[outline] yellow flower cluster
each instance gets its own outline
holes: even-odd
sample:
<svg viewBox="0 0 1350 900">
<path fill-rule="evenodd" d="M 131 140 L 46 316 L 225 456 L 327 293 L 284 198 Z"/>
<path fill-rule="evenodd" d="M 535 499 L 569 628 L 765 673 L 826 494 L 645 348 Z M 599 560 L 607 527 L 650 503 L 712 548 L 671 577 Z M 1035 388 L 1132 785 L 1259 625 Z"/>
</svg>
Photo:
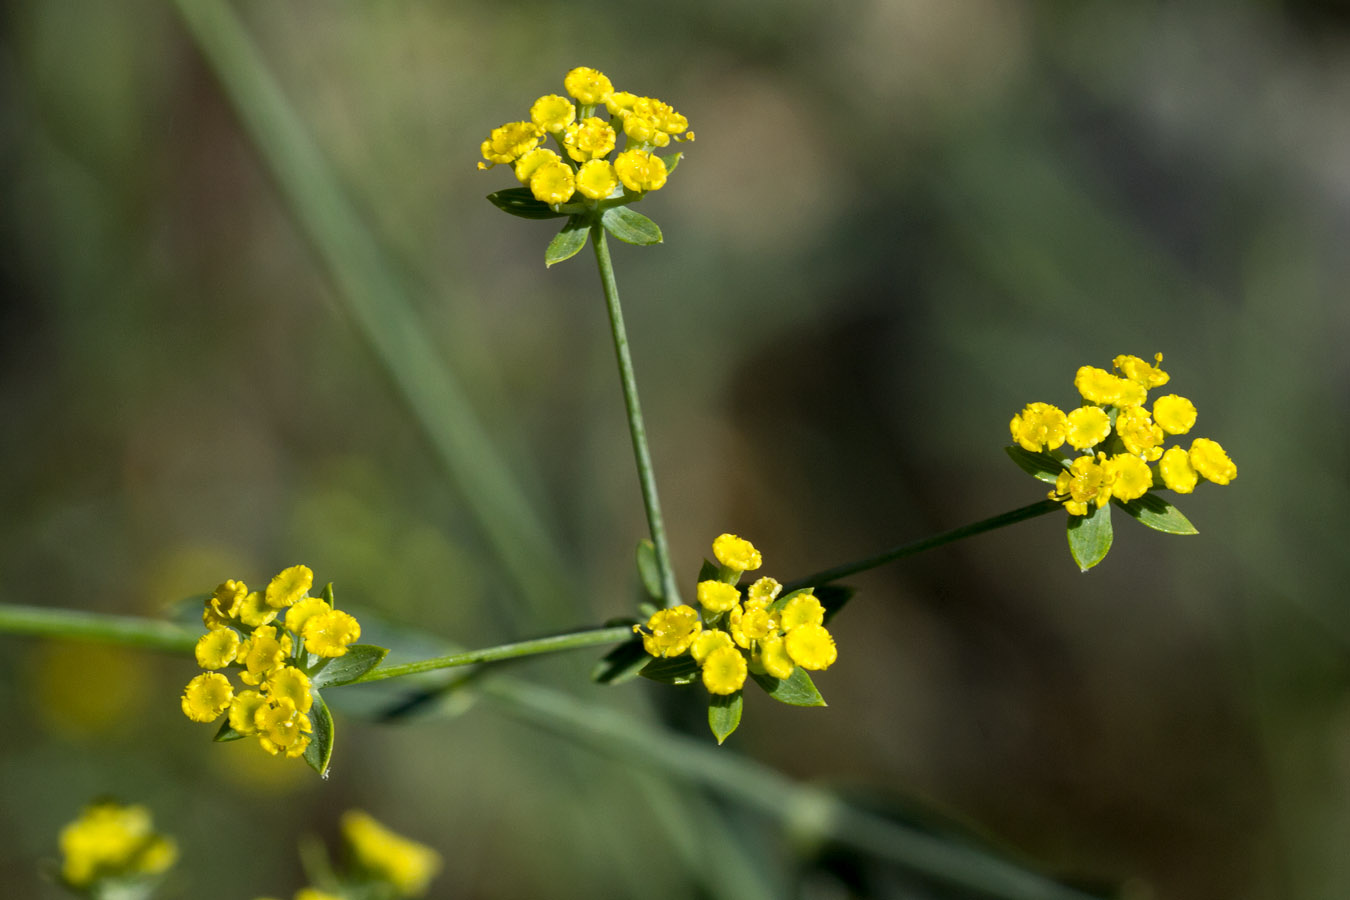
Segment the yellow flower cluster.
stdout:
<svg viewBox="0 0 1350 900">
<path fill-rule="evenodd" d="M 342 656 L 360 635 L 360 625 L 352 615 L 333 608 L 323 597 L 309 597 L 314 575 L 308 567 L 299 565 L 285 569 L 272 579 L 264 592 L 250 591 L 242 581 L 228 580 L 220 584 L 204 604 L 203 621 L 207 629 L 195 647 L 196 662 L 207 671 L 190 680 L 181 696 L 181 709 L 191 721 L 209 723 L 228 713 L 228 726 L 240 735 L 257 737 L 263 749 L 272 754 L 298 757 L 306 751 L 313 729 L 309 714 L 313 704 L 310 675 L 329 659 Z M 233 669 L 247 688 L 236 693 L 229 679 L 218 670 Z"/>
<path fill-rule="evenodd" d="M 720 567 L 716 577 L 700 581 L 696 590 L 701 612 L 685 604 L 653 613 L 646 624 L 634 626 L 648 654 L 655 657 L 677 657 L 688 652 L 701 671 L 702 683 L 712 695 L 732 695 L 741 689 L 749 673 L 765 674 L 778 680 L 789 678 L 797 666 L 810 671 L 826 670 L 838 657 L 833 637 L 823 625 L 824 609 L 809 587 L 780 597 L 781 584 L 766 576 L 750 584 L 743 595 L 738 585 L 744 572 L 760 568 L 763 557 L 750 542 L 735 535 L 723 534 L 714 541 L 713 550 Z"/>
<path fill-rule="evenodd" d="M 674 142 L 695 140 L 686 118 L 664 101 L 615 90 L 609 78 L 592 68 L 580 67 L 569 71 L 563 80 L 566 95 L 550 94 L 540 97 L 531 107 L 529 120 L 511 122 L 494 129 L 481 146 L 480 170 L 499 165 L 512 165 L 519 183 L 527 186 L 538 201 L 554 206 L 569 202 L 576 193 L 592 203 L 620 195 L 623 190 L 637 194 L 661 188 L 667 180 L 667 163 L 653 152 Z M 625 136 L 624 149 L 610 161 L 621 133 Z M 551 137 L 558 150 L 540 145 Z"/>
<path fill-rule="evenodd" d="M 1159 367 L 1163 359 L 1160 352 L 1152 364 L 1136 356 L 1121 355 L 1113 361 L 1115 372 L 1089 366 L 1079 368 L 1074 383 L 1085 403 L 1067 414 L 1051 404 L 1031 403 L 1010 421 L 1012 440 L 1030 452 L 1056 451 L 1062 457 L 1064 444 L 1080 452 L 1059 475 L 1049 498 L 1063 502 L 1069 513 L 1081 516 L 1107 504 L 1113 498 L 1128 502 L 1141 497 L 1155 486 L 1164 486 L 1179 493 L 1191 493 L 1201 477 L 1217 484 L 1227 484 L 1237 476 L 1237 468 L 1218 443 L 1206 438 L 1194 438 L 1188 450 L 1178 446 L 1163 449 L 1166 437 L 1186 434 L 1194 426 L 1198 414 L 1192 401 L 1172 393 L 1162 396 L 1146 407 L 1148 390 L 1167 384 L 1171 377 Z"/>
<path fill-rule="evenodd" d="M 177 860 L 177 846 L 171 838 L 154 832 L 151 814 L 144 806 L 101 802 L 85 808 L 79 818 L 63 827 L 58 838 L 62 854 L 61 877 L 69 887 L 85 892 L 99 882 L 149 878 L 166 872 Z"/>
</svg>

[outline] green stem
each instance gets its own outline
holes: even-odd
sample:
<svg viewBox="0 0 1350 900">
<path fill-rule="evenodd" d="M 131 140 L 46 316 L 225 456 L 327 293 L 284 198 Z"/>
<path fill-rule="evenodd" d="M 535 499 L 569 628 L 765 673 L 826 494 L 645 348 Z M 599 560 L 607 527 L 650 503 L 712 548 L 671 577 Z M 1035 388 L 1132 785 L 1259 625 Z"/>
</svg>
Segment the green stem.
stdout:
<svg viewBox="0 0 1350 900">
<path fill-rule="evenodd" d="M 966 538 L 1034 518 L 1064 508 L 1061 503 L 1051 500 L 1045 500 L 971 524 L 963 526 L 917 541 L 901 545 L 863 559 L 824 570 L 788 583 L 784 587 L 785 592 L 807 587 L 818 587 L 899 559 Z"/>
<path fill-rule="evenodd" d="M 483 694 L 512 716 L 588 746 L 604 755 L 615 757 L 706 788 L 779 821 L 802 845 L 815 846 L 827 840 L 848 845 L 937 881 L 1007 900 L 1088 900 L 1092 897 L 998 858 L 849 805 L 827 789 L 802 785 L 771 769 L 702 741 L 654 730 L 617 711 L 589 705 L 565 693 L 513 679 L 497 678 L 480 686 Z"/>
<path fill-rule="evenodd" d="M 173 623 L 143 618 L 73 610 L 0 604 L 0 633 L 110 643 L 174 653 L 191 652 L 200 635 Z"/>
<path fill-rule="evenodd" d="M 377 681 L 436 670 L 523 657 L 537 654 L 559 652 L 625 641 L 633 638 L 632 626 L 616 626 L 551 636 L 447 655 L 398 665 L 378 667 L 367 672 L 351 684 Z"/>
<path fill-rule="evenodd" d="M 644 504 L 657 561 L 666 606 L 679 605 L 679 591 L 675 579 L 648 446 L 631 356 L 628 345 L 617 286 L 606 241 L 606 233 L 598 218 L 591 226 L 592 242 L 603 286 L 623 390 L 626 409 Z"/>
</svg>

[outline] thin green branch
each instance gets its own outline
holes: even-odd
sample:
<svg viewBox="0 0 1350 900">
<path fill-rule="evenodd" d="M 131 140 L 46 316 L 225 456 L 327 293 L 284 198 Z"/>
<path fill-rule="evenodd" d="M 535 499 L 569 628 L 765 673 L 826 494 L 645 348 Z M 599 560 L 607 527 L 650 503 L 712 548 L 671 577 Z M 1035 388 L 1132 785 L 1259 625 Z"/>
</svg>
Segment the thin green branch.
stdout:
<svg viewBox="0 0 1350 900">
<path fill-rule="evenodd" d="M 621 305 L 606 240 L 606 231 L 598 218 L 591 226 L 592 242 L 602 282 L 620 374 L 629 426 L 642 494 L 666 605 L 679 605 L 680 599 L 658 497 L 653 467 L 638 396 L 637 384 L 623 320 Z"/>
<path fill-rule="evenodd" d="M 560 652 L 620 642 L 633 638 L 632 626 L 616 626 L 551 636 L 469 651 L 397 665 L 376 667 L 349 684 L 356 684 L 377 681 L 436 670 L 519 658 L 538 654 Z"/>
<path fill-rule="evenodd" d="M 1031 519 L 1063 508 L 1062 504 L 1052 500 L 1044 500 L 978 522 L 963 526 L 906 544 L 901 545 L 857 561 L 830 568 L 793 581 L 784 586 L 784 592 L 807 587 L 819 587 L 852 575 L 875 568 L 896 560 L 966 538 Z"/>
<path fill-rule="evenodd" d="M 481 685 L 481 691 L 508 714 L 536 726 L 584 744 L 598 752 L 717 792 L 780 822 L 795 837 L 810 845 L 827 839 L 846 844 L 931 879 L 1007 900 L 1096 900 L 1091 895 L 1060 885 L 1051 879 L 965 845 L 954 843 L 852 806 L 828 790 L 804 785 L 760 764 L 702 741 L 653 729 L 620 712 L 588 704 L 558 691 L 512 679 L 498 678 Z"/>
<path fill-rule="evenodd" d="M 200 635 L 174 623 L 158 620 L 75 610 L 0 604 L 0 632 L 17 635 L 108 643 L 172 653 L 190 653 Z"/>
</svg>

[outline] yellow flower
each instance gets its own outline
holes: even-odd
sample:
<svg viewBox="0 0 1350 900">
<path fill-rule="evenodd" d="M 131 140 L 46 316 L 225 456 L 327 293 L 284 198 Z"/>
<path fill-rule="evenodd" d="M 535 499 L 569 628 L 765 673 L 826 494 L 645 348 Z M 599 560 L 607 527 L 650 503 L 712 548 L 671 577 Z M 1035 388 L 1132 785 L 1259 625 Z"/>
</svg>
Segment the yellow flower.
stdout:
<svg viewBox="0 0 1350 900">
<path fill-rule="evenodd" d="M 754 642 L 762 640 L 775 632 L 778 627 L 776 617 L 770 614 L 766 608 L 757 606 L 745 610 L 739 608 L 733 609 L 728 624 L 732 638 L 739 646 L 749 649 Z"/>
<path fill-rule="evenodd" d="M 733 534 L 725 533 L 718 536 L 714 541 L 712 547 L 714 555 L 720 565 L 727 569 L 742 572 L 758 569 L 762 564 L 762 555 L 750 542 Z"/>
<path fill-rule="evenodd" d="M 1169 394 L 1156 399 L 1153 406 L 1153 419 L 1167 434 L 1178 435 L 1188 432 L 1194 425 L 1197 419 L 1197 411 L 1192 402 L 1187 399 L 1174 394 Z"/>
<path fill-rule="evenodd" d="M 523 122 L 508 123 L 493 130 L 487 140 L 482 143 L 481 152 L 486 162 L 477 163 L 480 169 L 487 169 L 497 164 L 509 164 L 536 147 L 542 134 L 541 130 L 532 122 Z"/>
<path fill-rule="evenodd" d="M 737 605 L 740 600 L 740 593 L 734 586 L 721 582 L 712 580 L 700 582 L 697 587 L 697 598 L 700 605 L 711 612 L 718 613 L 728 611 Z"/>
<path fill-rule="evenodd" d="M 404 837 L 392 831 L 362 811 L 353 810 L 343 814 L 341 828 L 355 860 L 360 867 L 389 883 L 403 896 L 419 896 L 425 893 L 430 882 L 441 867 L 441 856 L 432 848 Z"/>
<path fill-rule="evenodd" d="M 560 156 L 552 150 L 547 148 L 537 148 L 526 153 L 515 163 L 514 172 L 519 182 L 524 185 L 528 185 L 533 174 L 542 166 L 549 163 L 558 163 L 562 161 Z"/>
<path fill-rule="evenodd" d="M 769 577 L 763 577 L 752 583 L 748 590 L 746 604 L 766 606 L 774 601 L 782 590 L 782 585 L 774 579 Z"/>
<path fill-rule="evenodd" d="M 1146 397 L 1146 390 L 1136 383 L 1096 367 L 1084 366 L 1077 371 L 1074 383 L 1083 398 L 1095 404 L 1122 406 L 1143 404 Z"/>
<path fill-rule="evenodd" d="M 1182 494 L 1190 494 L 1194 489 L 1198 481 L 1198 475 L 1191 463 L 1189 453 L 1180 447 L 1171 447 L 1163 455 L 1159 463 L 1159 471 L 1167 488 Z"/>
<path fill-rule="evenodd" d="M 560 161 L 555 162 L 547 162 L 538 167 L 531 176 L 529 186 L 533 195 L 538 201 L 551 205 L 566 203 L 575 194 L 575 183 L 572 169 Z"/>
<path fill-rule="evenodd" d="M 570 158 L 579 163 L 606 157 L 615 147 L 616 137 L 613 127 L 607 122 L 597 117 L 590 117 L 580 122 L 574 123 L 566 128 L 562 140 L 563 145 Z"/>
<path fill-rule="evenodd" d="M 210 630 L 199 639 L 194 651 L 197 662 L 204 669 L 221 669 L 235 660 L 240 644 L 240 638 L 235 631 L 227 627 L 220 627 Z"/>
<path fill-rule="evenodd" d="M 615 190 L 619 183 L 613 167 L 608 161 L 601 159 L 592 159 L 581 166 L 575 178 L 577 191 L 593 201 L 608 198 Z"/>
<path fill-rule="evenodd" d="M 824 616 L 824 609 L 818 598 L 808 592 L 794 597 L 785 604 L 780 613 L 781 627 L 785 632 L 805 624 L 822 625 Z"/>
<path fill-rule="evenodd" d="M 1154 423 L 1147 410 L 1140 406 L 1127 406 L 1118 413 L 1116 421 L 1116 431 L 1128 452 L 1141 457 L 1147 461 L 1156 461 L 1162 454 L 1162 444 L 1165 439 L 1164 431 Z"/>
<path fill-rule="evenodd" d="M 816 671 L 825 670 L 837 660 L 837 650 L 833 637 L 823 625 L 806 624 L 795 628 L 788 632 L 783 641 L 788 655 L 794 663 L 805 669 Z"/>
<path fill-rule="evenodd" d="M 605 104 L 611 116 L 622 117 L 623 113 L 631 109 L 639 98 L 630 92 L 622 91 L 614 91 L 605 98 Z"/>
<path fill-rule="evenodd" d="M 208 628 L 222 626 L 237 617 L 239 608 L 247 594 L 247 586 L 242 582 L 231 579 L 220 584 L 206 604 L 203 615 L 203 622 Z"/>
<path fill-rule="evenodd" d="M 620 181 L 631 191 L 640 193 L 661 188 L 667 180 L 667 167 L 660 157 L 640 149 L 631 149 L 619 154 L 614 163 L 614 167 Z"/>
<path fill-rule="evenodd" d="M 316 888 L 307 886 L 298 890 L 294 895 L 293 900 L 344 900 L 340 896 L 323 891 Z"/>
<path fill-rule="evenodd" d="M 575 98 L 583 105 L 593 105 L 604 103 L 613 91 L 613 87 L 609 78 L 597 70 L 586 67 L 578 67 L 569 71 L 564 78 L 564 87 L 568 94 Z"/>
<path fill-rule="evenodd" d="M 266 625 L 274 620 L 278 614 L 278 610 L 267 604 L 264 595 L 255 591 L 247 595 L 241 603 L 238 610 L 238 618 L 244 624 L 250 627 L 256 627 Z"/>
<path fill-rule="evenodd" d="M 204 723 L 211 722 L 220 717 L 230 705 L 233 697 L 233 689 L 228 679 L 222 674 L 213 672 L 201 674 L 195 677 L 186 685 L 181 700 L 182 711 L 192 721 Z"/>
<path fill-rule="evenodd" d="M 291 638 L 287 635 L 277 638 L 275 628 L 269 625 L 257 628 L 241 648 L 237 659 L 245 664 L 245 671 L 240 674 L 240 678 L 246 683 L 257 686 L 271 673 L 282 666 L 285 658 L 290 655 L 292 648 Z"/>
<path fill-rule="evenodd" d="M 243 735 L 251 735 L 257 733 L 257 715 L 268 703 L 268 698 L 256 691 L 246 690 L 236 695 L 229 709 L 228 720 L 231 728 Z"/>
<path fill-rule="evenodd" d="M 1226 485 L 1237 476 L 1237 468 L 1220 445 L 1215 441 L 1204 438 L 1197 438 L 1192 443 L 1189 453 L 1190 464 L 1199 475 L 1216 484 Z"/>
<path fill-rule="evenodd" d="M 1065 440 L 1069 445 L 1078 450 L 1089 449 L 1104 440 L 1111 432 L 1111 423 L 1108 414 L 1098 406 L 1084 406 L 1068 413 L 1065 431 Z"/>
<path fill-rule="evenodd" d="M 348 613 L 338 610 L 331 610 L 313 616 L 305 622 L 303 633 L 305 647 L 311 652 L 324 657 L 339 657 L 346 653 L 349 645 L 356 641 L 360 636 L 360 626 L 356 619 Z"/>
<path fill-rule="evenodd" d="M 539 97 L 532 106 L 530 112 L 532 122 L 540 129 L 546 132 L 556 134 L 560 132 L 575 120 L 576 114 L 575 106 L 568 98 L 554 94 Z"/>
<path fill-rule="evenodd" d="M 302 635 L 306 623 L 312 616 L 331 611 L 330 605 L 321 597 L 309 597 L 301 600 L 287 610 L 285 617 L 285 628 L 297 635 Z"/>
<path fill-rule="evenodd" d="M 99 880 L 137 875 L 151 875 L 163 873 L 177 860 L 177 848 L 172 839 L 153 832 L 151 815 L 144 806 L 105 802 L 85 807 L 79 818 L 64 827 L 59 836 L 59 845 L 63 856 L 61 874 L 66 884 L 83 891 Z"/>
<path fill-rule="evenodd" d="M 312 726 L 308 716 L 301 712 L 292 704 L 285 700 L 271 700 L 256 713 L 255 721 L 258 729 L 260 742 L 265 750 L 273 756 L 284 752 L 289 757 L 299 756 L 308 744 Z"/>
<path fill-rule="evenodd" d="M 1115 454 L 1104 463 L 1108 480 L 1111 484 L 1111 495 L 1123 501 L 1130 501 L 1143 496 L 1152 486 L 1152 471 L 1143 460 L 1130 454 Z"/>
<path fill-rule="evenodd" d="M 634 631 L 642 636 L 644 648 L 648 654 L 658 657 L 678 656 L 687 650 L 701 630 L 702 622 L 697 612 L 686 604 L 658 611 L 651 616 L 645 626 L 634 626 Z"/>
<path fill-rule="evenodd" d="M 1012 439 L 1025 449 L 1032 452 L 1055 449 L 1064 443 L 1067 418 L 1061 410 L 1050 404 L 1036 402 L 1027 405 L 1020 414 L 1014 417 L 1009 424 Z"/>
<path fill-rule="evenodd" d="M 1063 502 L 1069 513 L 1075 515 L 1086 515 L 1090 504 L 1100 507 L 1106 505 L 1111 495 L 1111 486 L 1107 472 L 1102 463 L 1106 457 L 1100 452 L 1096 458 L 1085 456 L 1074 459 L 1070 469 L 1059 473 L 1054 490 L 1050 492 L 1049 498 Z"/>
<path fill-rule="evenodd" d="M 730 695 L 741 689 L 746 679 L 748 668 L 744 656 L 733 647 L 722 647 L 713 651 L 704 659 L 702 667 L 702 679 L 706 688 L 710 693 L 718 695 Z"/>
<path fill-rule="evenodd" d="M 1146 389 L 1163 385 L 1169 381 L 1170 377 L 1167 373 L 1138 357 L 1127 355 L 1116 356 L 1112 364 L 1128 379 Z M 1160 366 L 1163 359 L 1163 353 L 1157 353 L 1155 357 L 1156 364 Z"/>
<path fill-rule="evenodd" d="M 701 631 L 694 640 L 690 648 L 690 653 L 696 663 L 701 665 L 708 655 L 717 649 L 734 647 L 733 640 L 727 632 L 715 629 Z"/>
<path fill-rule="evenodd" d="M 283 609 L 291 606 L 307 594 L 313 584 L 313 573 L 307 566 L 297 565 L 285 569 L 272 579 L 266 590 L 266 604 L 275 609 Z"/>
<path fill-rule="evenodd" d="M 302 671 L 292 666 L 284 666 L 270 674 L 265 683 L 265 690 L 272 699 L 287 701 L 300 712 L 307 713 L 312 707 L 311 683 L 309 677 Z"/>
<path fill-rule="evenodd" d="M 776 679 L 785 679 L 790 677 L 795 666 L 794 662 L 787 652 L 785 639 L 777 636 L 771 636 L 760 643 L 758 661 L 767 674 Z"/>
</svg>

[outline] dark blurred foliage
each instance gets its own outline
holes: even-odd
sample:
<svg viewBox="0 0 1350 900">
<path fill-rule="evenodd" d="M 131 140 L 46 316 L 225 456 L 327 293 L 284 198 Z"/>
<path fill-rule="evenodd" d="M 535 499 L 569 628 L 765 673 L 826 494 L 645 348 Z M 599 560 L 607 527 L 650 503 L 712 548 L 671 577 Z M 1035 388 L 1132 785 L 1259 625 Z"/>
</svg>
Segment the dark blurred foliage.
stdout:
<svg viewBox="0 0 1350 900">
<path fill-rule="evenodd" d="M 661 247 L 614 249 L 673 544 L 687 589 L 712 537 L 726 529 L 752 538 L 783 580 L 1037 500 L 1044 491 L 1005 459 L 1006 421 L 1029 400 L 1071 405 L 1076 367 L 1155 352 L 1241 470 L 1231 487 L 1204 486 L 1180 504 L 1202 535 L 1176 539 L 1119 523 L 1111 556 L 1087 576 L 1073 567 L 1055 515 L 858 576 L 859 595 L 835 624 L 841 662 L 817 680 L 831 706 L 797 711 L 750 696 L 744 726 L 725 747 L 880 806 L 942 817 L 1015 858 L 1086 886 L 1121 885 L 1129 898 L 1337 897 L 1350 875 L 1350 616 L 1345 607 L 1350 304 L 1350 44 L 1340 3 L 864 0 L 848 6 L 795 2 L 346 4 L 249 2 L 234 7 L 402 274 L 424 325 L 544 517 L 587 599 L 549 612 L 555 624 L 582 625 L 633 612 L 632 546 L 645 530 L 598 286 L 588 255 L 545 271 L 550 224 L 506 218 L 481 199 L 512 177 L 474 170 L 479 140 L 583 63 L 685 111 L 699 136 L 667 188 L 642 202 L 667 235 Z M 258 582 L 302 560 L 392 642 L 405 624 L 469 647 L 532 634 L 472 517 L 341 305 L 170 3 L 12 3 L 0 52 L 0 291 L 0 600 L 154 615 L 230 576 Z M 695 897 L 707 880 L 680 863 L 647 793 L 627 769 L 477 708 L 460 717 L 377 728 L 340 713 L 334 775 L 327 783 L 242 745 L 216 746 L 176 708 L 192 660 L 8 638 L 0 640 L 0 895 L 57 896 L 35 873 L 61 825 L 99 793 L 145 802 L 182 844 L 178 897 L 285 895 L 302 883 L 293 846 L 300 833 L 332 834 L 339 811 L 356 805 L 447 855 L 434 897 Z M 799 897 L 943 897 L 910 876 L 830 847 L 794 847 L 758 818 L 725 812 Z M 587 686 L 586 658 L 529 663 L 514 670 L 635 711 L 647 700 L 704 740 L 699 712 L 667 689 Z"/>
</svg>

